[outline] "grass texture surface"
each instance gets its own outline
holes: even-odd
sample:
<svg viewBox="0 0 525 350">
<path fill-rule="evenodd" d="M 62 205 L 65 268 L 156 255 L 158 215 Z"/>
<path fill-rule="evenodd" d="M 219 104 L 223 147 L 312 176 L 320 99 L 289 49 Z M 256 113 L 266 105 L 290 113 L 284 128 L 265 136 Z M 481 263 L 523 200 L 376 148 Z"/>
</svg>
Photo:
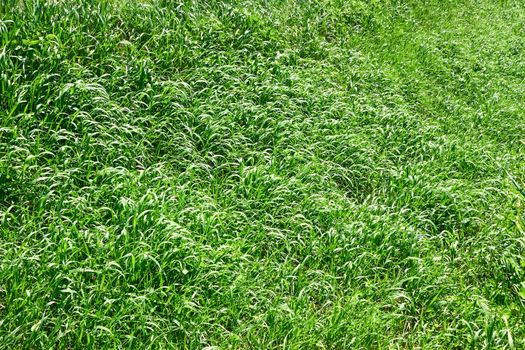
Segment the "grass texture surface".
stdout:
<svg viewBox="0 0 525 350">
<path fill-rule="evenodd" d="M 381 0 L 252 0 L 245 1 L 163 0 L 0 0 L 0 348 L 5 349 L 464 349 L 525 349 L 525 260 L 524 199 L 517 188 L 525 181 L 525 3 L 521 1 Z"/>
</svg>

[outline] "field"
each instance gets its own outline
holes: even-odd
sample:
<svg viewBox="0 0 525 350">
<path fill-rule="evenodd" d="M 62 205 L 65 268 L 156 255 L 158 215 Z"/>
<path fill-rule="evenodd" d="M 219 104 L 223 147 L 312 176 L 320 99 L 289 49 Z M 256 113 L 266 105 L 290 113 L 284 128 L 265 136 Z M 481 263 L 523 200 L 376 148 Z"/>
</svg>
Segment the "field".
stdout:
<svg viewBox="0 0 525 350">
<path fill-rule="evenodd" d="M 525 186 L 525 2 L 509 0 L 266 0 L 228 1 L 180 0 L 0 0 L 0 349 L 464 349 L 525 349 L 525 192 L 519 190 Z"/>
</svg>

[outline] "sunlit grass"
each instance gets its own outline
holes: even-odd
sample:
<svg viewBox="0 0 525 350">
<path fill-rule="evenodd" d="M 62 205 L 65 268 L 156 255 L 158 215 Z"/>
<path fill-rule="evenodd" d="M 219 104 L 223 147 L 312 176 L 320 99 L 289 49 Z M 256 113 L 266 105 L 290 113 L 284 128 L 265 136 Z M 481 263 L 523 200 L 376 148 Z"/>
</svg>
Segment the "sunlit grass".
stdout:
<svg viewBox="0 0 525 350">
<path fill-rule="evenodd" d="M 74 1 L 0 0 L 0 348 L 230 348 L 234 349 L 283 348 L 427 348 L 458 349 L 521 348 L 525 346 L 525 281 L 523 201 L 517 187 L 523 186 L 525 158 L 524 4 L 517 1 L 293 1 L 289 0 L 243 1 Z"/>
</svg>

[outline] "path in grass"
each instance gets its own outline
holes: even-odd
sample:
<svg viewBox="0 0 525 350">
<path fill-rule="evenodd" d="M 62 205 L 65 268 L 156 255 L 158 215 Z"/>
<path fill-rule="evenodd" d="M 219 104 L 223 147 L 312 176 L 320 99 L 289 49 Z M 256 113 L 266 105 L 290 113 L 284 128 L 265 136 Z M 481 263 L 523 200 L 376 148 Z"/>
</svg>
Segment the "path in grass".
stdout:
<svg viewBox="0 0 525 350">
<path fill-rule="evenodd" d="M 523 233 L 516 226 L 518 196 L 503 168 L 523 180 L 525 151 L 524 133 L 525 7 L 519 1 L 426 1 L 290 1 L 286 0 L 209 2 L 135 1 L 7 1 L 0 4 L 0 303 L 0 348 L 201 348 L 212 345 L 221 348 L 465 348 L 517 348 L 525 346 Z"/>
</svg>

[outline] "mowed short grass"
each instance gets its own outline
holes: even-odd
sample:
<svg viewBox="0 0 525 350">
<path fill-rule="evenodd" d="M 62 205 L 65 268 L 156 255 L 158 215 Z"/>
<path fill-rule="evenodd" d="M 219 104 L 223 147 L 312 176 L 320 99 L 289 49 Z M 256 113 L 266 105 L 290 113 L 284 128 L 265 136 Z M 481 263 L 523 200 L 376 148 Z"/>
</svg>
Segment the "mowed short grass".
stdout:
<svg viewBox="0 0 525 350">
<path fill-rule="evenodd" d="M 519 349 L 525 347 L 525 199 L 517 189 L 525 183 L 525 3 L 521 1 L 379 0 L 252 0 L 248 1 L 148 0 L 0 0 L 0 348 L 5 349 L 311 349 Z"/>
</svg>

